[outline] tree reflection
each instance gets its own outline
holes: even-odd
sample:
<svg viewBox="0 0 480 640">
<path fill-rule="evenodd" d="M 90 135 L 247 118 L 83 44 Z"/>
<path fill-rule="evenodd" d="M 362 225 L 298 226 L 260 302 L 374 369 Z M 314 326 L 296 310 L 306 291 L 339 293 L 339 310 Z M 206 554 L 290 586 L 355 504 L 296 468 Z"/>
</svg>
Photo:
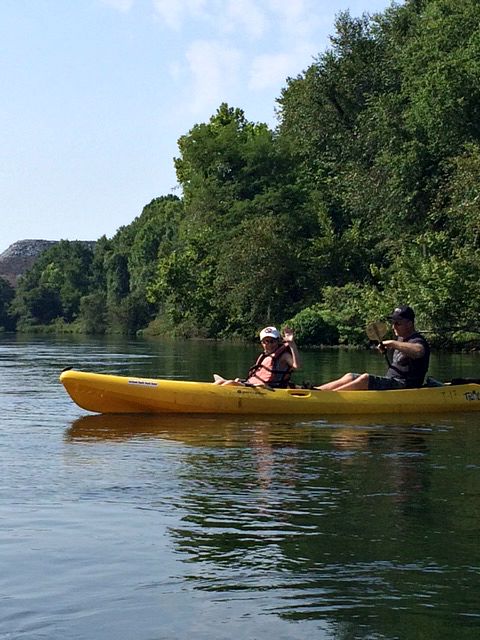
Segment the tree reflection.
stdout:
<svg viewBox="0 0 480 640">
<path fill-rule="evenodd" d="M 182 513 L 180 523 L 169 528 L 173 543 L 189 570 L 186 577 L 196 588 L 224 595 L 228 602 L 248 598 L 262 601 L 265 612 L 292 621 L 313 621 L 335 639 L 412 637 L 445 637 L 446 630 L 455 638 L 472 638 L 478 608 L 474 600 L 478 585 L 480 560 L 477 542 L 477 506 L 469 497 L 480 494 L 479 464 L 468 456 L 478 450 L 478 431 L 465 428 L 461 421 L 451 418 L 447 425 L 427 419 L 413 424 L 406 419 L 384 417 L 375 420 L 347 418 L 329 421 L 286 421 L 232 417 L 214 418 L 144 417 L 140 420 L 109 418 L 73 425 L 66 439 L 72 443 L 99 436 L 120 442 L 138 437 L 182 442 L 188 446 L 179 450 L 175 476 L 176 495 L 171 508 Z M 159 499 L 166 499 L 158 486 Z"/>
</svg>

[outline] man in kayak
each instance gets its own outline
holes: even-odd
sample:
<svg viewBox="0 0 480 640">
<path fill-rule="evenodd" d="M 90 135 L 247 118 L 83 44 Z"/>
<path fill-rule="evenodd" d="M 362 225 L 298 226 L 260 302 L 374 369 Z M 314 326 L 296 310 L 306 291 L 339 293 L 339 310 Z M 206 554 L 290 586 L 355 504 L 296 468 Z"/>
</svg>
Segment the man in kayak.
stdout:
<svg viewBox="0 0 480 640">
<path fill-rule="evenodd" d="M 300 358 L 292 329 L 286 326 L 282 336 L 275 326 L 264 327 L 260 333 L 260 340 L 263 350 L 255 363 L 248 372 L 246 379 L 237 378 L 233 380 L 227 380 L 214 373 L 214 384 L 225 385 L 266 386 L 273 388 L 283 388 L 288 387 L 291 373 L 300 367 Z"/>
<path fill-rule="evenodd" d="M 379 349 L 382 353 L 388 350 L 393 350 L 393 357 L 385 376 L 378 376 L 367 373 L 348 373 L 336 380 L 316 387 L 321 390 L 386 390 L 422 387 L 429 364 L 430 348 L 425 338 L 415 330 L 415 314 L 411 307 L 402 305 L 396 308 L 389 318 L 396 337 L 394 340 L 385 340 L 379 344 Z"/>
</svg>

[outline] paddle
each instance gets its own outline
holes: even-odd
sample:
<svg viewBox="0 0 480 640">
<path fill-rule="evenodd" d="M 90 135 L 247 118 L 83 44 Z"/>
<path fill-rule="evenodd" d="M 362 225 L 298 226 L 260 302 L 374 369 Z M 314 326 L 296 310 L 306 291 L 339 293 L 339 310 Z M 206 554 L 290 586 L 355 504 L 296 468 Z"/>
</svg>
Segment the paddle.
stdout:
<svg viewBox="0 0 480 640">
<path fill-rule="evenodd" d="M 376 321 L 368 324 L 365 329 L 367 336 L 370 340 L 378 342 L 380 346 L 380 349 L 384 355 L 386 360 L 389 367 L 391 366 L 391 364 L 387 351 L 383 345 L 383 339 L 387 333 L 389 328 L 387 323 L 382 321 Z"/>
</svg>

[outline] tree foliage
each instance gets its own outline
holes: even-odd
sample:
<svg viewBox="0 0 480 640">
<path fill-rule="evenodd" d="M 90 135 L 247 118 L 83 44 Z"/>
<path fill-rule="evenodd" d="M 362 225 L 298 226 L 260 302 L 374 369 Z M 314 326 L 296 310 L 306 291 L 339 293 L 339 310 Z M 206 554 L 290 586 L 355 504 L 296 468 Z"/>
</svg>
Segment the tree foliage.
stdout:
<svg viewBox="0 0 480 640">
<path fill-rule="evenodd" d="M 34 324 L 48 324 L 58 318 L 62 318 L 67 322 L 73 322 L 78 316 L 82 296 L 88 292 L 91 280 L 91 269 L 93 253 L 90 245 L 80 242 L 60 241 L 41 255 L 29 272 L 20 280 L 12 306 L 22 325 Z"/>
<path fill-rule="evenodd" d="M 480 29 L 477 0 L 405 0 L 381 13 L 354 18 L 347 11 L 338 14 L 330 45 L 305 71 L 288 80 L 278 100 L 278 128 L 248 121 L 243 111 L 223 103 L 207 123 L 197 124 L 179 139 L 175 166 L 182 197 L 167 196 L 153 200 L 131 224 L 120 228 L 112 239 L 100 238 L 93 251 L 64 243 L 46 252 L 20 284 L 12 304 L 21 325 L 54 323 L 56 317 L 80 324 L 89 332 L 119 331 L 132 333 L 151 324 L 165 332 L 199 336 L 252 335 L 263 323 L 293 320 L 304 342 L 364 342 L 363 324 L 389 312 L 399 302 L 415 306 L 423 329 L 463 325 L 478 329 L 480 258 Z"/>
<path fill-rule="evenodd" d="M 0 331 L 4 330 L 9 331 L 13 330 L 15 327 L 15 321 L 10 309 L 15 293 L 13 287 L 4 279 L 0 277 Z"/>
</svg>

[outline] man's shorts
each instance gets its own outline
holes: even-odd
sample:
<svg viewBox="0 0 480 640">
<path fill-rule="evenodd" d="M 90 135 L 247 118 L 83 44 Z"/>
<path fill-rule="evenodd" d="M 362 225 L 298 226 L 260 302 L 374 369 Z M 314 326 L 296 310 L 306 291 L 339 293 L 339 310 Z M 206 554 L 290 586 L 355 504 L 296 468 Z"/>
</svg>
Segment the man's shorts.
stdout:
<svg viewBox="0 0 480 640">
<path fill-rule="evenodd" d="M 389 378 L 382 376 L 378 376 L 370 374 L 369 373 L 368 390 L 388 390 L 405 389 L 407 384 L 403 381 L 395 378 Z M 354 373 L 353 372 L 352 377 L 354 379 L 360 376 L 362 374 Z"/>
</svg>

